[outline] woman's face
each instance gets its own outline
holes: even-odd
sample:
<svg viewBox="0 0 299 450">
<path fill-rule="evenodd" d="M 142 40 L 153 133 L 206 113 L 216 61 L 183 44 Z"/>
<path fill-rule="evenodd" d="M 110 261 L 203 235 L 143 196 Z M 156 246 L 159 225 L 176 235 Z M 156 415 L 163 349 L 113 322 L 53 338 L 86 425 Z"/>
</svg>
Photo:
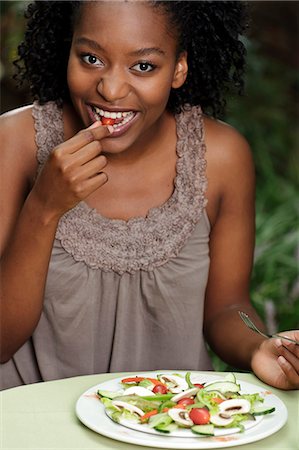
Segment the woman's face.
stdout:
<svg viewBox="0 0 299 450">
<path fill-rule="evenodd" d="M 167 16 L 146 2 L 134 1 L 120 1 L 114 2 L 100 1 L 98 2 L 87 2 L 81 7 L 74 31 L 68 66 L 68 84 L 73 104 L 85 127 L 97 120 L 101 120 L 103 124 L 113 124 L 114 130 L 113 134 L 104 140 L 103 145 L 106 152 L 117 153 L 138 144 L 145 143 L 154 136 L 159 127 L 165 111 L 171 88 L 179 88 L 185 80 L 187 71 L 186 55 L 182 54 L 178 59 L 176 38 L 167 32 Z"/>
</svg>

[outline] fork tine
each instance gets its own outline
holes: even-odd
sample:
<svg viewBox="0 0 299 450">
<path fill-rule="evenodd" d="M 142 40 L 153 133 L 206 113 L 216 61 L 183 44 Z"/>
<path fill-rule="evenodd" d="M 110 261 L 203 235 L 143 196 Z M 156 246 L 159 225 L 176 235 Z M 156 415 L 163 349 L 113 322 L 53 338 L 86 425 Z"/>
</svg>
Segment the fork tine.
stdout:
<svg viewBox="0 0 299 450">
<path fill-rule="evenodd" d="M 250 319 L 249 320 L 249 316 L 246 313 L 242 312 L 239 311 L 239 314 L 241 318 L 246 325 L 251 328 L 252 327 L 252 323 Z"/>
<path fill-rule="evenodd" d="M 247 327 L 251 329 L 252 331 L 256 332 L 265 337 L 269 337 L 269 336 L 259 330 L 246 313 L 239 311 L 239 314 L 241 318 Z"/>
<path fill-rule="evenodd" d="M 253 331 L 258 333 L 263 336 L 267 338 L 276 337 L 286 340 L 293 343 L 297 345 L 299 345 L 299 341 L 297 341 L 288 337 L 281 335 L 277 333 L 270 335 L 263 332 L 257 328 L 257 327 L 250 318 L 247 314 L 241 311 L 238 311 L 240 317 L 247 327 L 251 329 Z"/>
<path fill-rule="evenodd" d="M 246 322 L 250 328 L 256 331 L 260 331 L 252 321 L 249 317 L 250 316 L 246 315 Z"/>
</svg>

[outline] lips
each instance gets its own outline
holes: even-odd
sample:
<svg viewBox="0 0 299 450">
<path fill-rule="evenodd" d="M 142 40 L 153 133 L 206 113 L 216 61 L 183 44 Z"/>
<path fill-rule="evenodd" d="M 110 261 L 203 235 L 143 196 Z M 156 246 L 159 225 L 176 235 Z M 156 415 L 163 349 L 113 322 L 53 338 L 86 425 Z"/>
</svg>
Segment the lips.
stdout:
<svg viewBox="0 0 299 450">
<path fill-rule="evenodd" d="M 89 105 L 92 111 L 93 119 L 100 121 L 104 125 L 112 125 L 116 132 L 118 131 L 132 120 L 136 116 L 136 112 L 132 111 L 110 111 L 102 109 L 92 105 Z"/>
</svg>

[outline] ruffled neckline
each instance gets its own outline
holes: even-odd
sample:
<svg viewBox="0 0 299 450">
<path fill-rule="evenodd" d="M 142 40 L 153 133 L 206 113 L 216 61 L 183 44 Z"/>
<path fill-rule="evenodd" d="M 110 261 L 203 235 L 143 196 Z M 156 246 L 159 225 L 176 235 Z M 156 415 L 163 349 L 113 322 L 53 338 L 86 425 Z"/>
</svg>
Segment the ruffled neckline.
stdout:
<svg viewBox="0 0 299 450">
<path fill-rule="evenodd" d="M 205 192 L 207 184 L 206 175 L 205 145 L 203 131 L 203 119 L 200 107 L 190 107 L 176 117 L 177 131 L 177 153 L 176 174 L 172 195 L 161 205 L 150 209 L 145 217 L 134 217 L 127 220 L 106 218 L 85 202 L 81 202 L 74 208 L 62 216 L 57 229 L 56 236 L 65 250 L 77 261 L 84 261 L 90 268 L 116 272 L 120 274 L 127 272 L 132 273 L 138 270 L 151 270 L 166 263 L 171 258 L 177 256 L 180 250 L 193 231 L 201 217 L 206 204 Z M 37 155 L 40 166 L 44 164 L 53 148 L 64 140 L 62 110 L 53 101 L 41 106 L 35 103 L 33 111 L 35 122 L 38 151 Z"/>
</svg>

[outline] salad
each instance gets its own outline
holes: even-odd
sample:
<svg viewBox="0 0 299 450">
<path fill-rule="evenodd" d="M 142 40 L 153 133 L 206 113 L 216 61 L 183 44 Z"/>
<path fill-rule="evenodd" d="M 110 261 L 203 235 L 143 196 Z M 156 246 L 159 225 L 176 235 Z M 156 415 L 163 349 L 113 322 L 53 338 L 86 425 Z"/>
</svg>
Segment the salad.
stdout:
<svg viewBox="0 0 299 450">
<path fill-rule="evenodd" d="M 169 434 L 179 429 L 188 429 L 196 434 L 204 436 L 213 436 L 221 430 L 236 429 L 238 433 L 246 430 L 244 425 L 256 420 L 256 416 L 261 416 L 275 412 L 275 407 L 263 406 L 264 399 L 260 393 L 246 394 L 241 394 L 239 385 L 234 374 L 229 373 L 222 379 L 201 384 L 191 379 L 191 372 L 184 374 L 160 374 L 155 378 L 137 376 L 121 379 L 120 389 L 116 391 L 98 390 L 97 395 L 104 406 L 107 414 L 112 420 L 118 423 L 127 422 L 143 425 L 161 433 Z"/>
</svg>

